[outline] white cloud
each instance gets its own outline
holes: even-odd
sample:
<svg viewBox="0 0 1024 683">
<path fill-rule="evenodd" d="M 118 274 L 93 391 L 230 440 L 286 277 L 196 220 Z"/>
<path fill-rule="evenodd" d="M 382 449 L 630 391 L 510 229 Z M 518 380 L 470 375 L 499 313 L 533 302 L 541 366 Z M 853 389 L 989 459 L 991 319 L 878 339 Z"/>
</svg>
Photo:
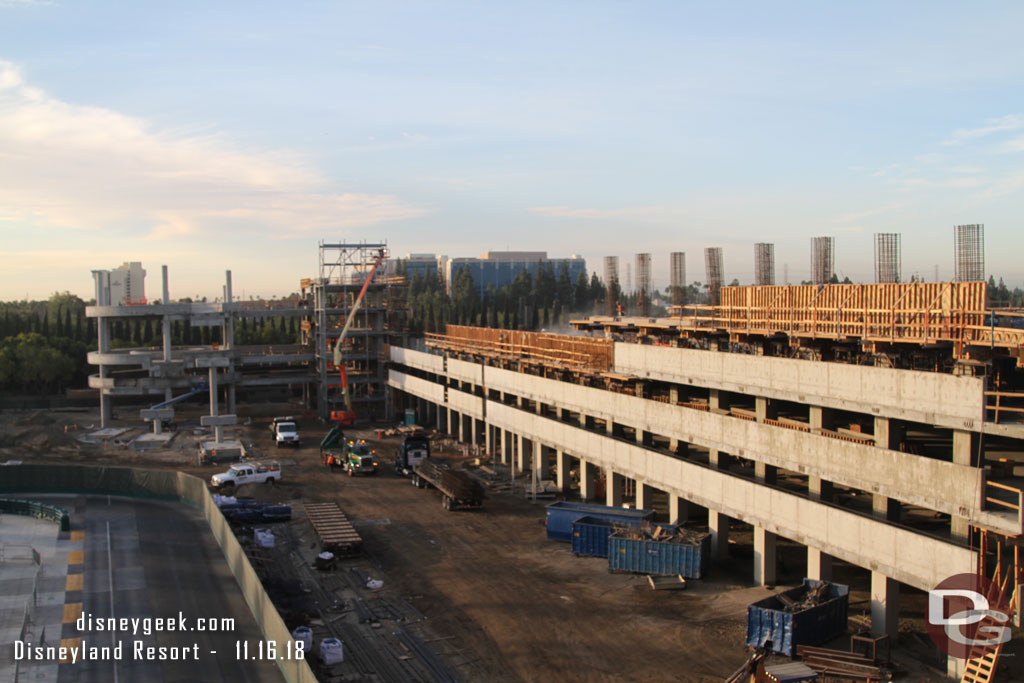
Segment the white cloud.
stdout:
<svg viewBox="0 0 1024 683">
<path fill-rule="evenodd" d="M 1006 141 L 1000 146 L 999 151 L 1013 153 L 1020 152 L 1024 152 L 1024 136 L 1018 137 Z"/>
<path fill-rule="evenodd" d="M 575 209 L 565 206 L 549 206 L 545 207 L 531 207 L 526 210 L 539 215 L 549 216 L 599 220 L 619 220 L 651 218 L 659 211 L 659 207 L 639 207 L 615 209 L 599 209 L 591 208 Z"/>
<path fill-rule="evenodd" d="M 887 204 L 874 208 L 843 214 L 837 217 L 832 221 L 835 223 L 848 223 L 860 221 L 861 219 L 877 215 L 901 208 L 907 205 L 905 202 L 889 202 Z"/>
<path fill-rule="evenodd" d="M 4 214 L 36 225 L 86 229 L 131 225 L 152 239 L 173 239 L 243 224 L 248 234 L 261 231 L 277 236 L 330 228 L 362 226 L 420 215 L 426 211 L 391 195 L 334 192 L 328 179 L 301 156 L 289 150 L 247 150 L 222 135 L 186 133 L 161 130 L 144 120 L 107 109 L 63 102 L 28 84 L 13 63 L 0 61 L 0 204 Z"/>
<path fill-rule="evenodd" d="M 0 0 L 0 8 L 10 8 L 36 6 L 48 6 L 56 4 L 50 0 Z"/>
<path fill-rule="evenodd" d="M 1014 114 L 987 120 L 983 126 L 970 129 L 959 129 L 953 132 L 951 136 L 942 143 L 945 145 L 959 145 L 966 141 L 991 135 L 995 133 L 1024 129 L 1024 115 Z"/>
</svg>

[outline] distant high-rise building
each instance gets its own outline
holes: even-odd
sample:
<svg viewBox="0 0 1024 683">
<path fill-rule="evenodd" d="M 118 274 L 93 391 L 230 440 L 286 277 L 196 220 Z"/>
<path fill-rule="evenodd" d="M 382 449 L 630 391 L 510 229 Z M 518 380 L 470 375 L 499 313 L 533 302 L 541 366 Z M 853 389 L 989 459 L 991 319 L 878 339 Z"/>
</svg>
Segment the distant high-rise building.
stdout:
<svg viewBox="0 0 1024 683">
<path fill-rule="evenodd" d="M 99 282 L 108 298 L 106 302 L 96 301 L 100 305 L 129 305 L 146 303 L 145 290 L 145 280 L 146 272 L 142 267 L 141 262 L 125 262 L 119 267 L 109 270 L 98 270 L 92 272 L 100 274 Z"/>
<path fill-rule="evenodd" d="M 477 258 L 450 258 L 444 263 L 446 288 L 450 292 L 454 280 L 460 269 L 467 269 L 481 296 L 492 286 L 497 290 L 510 284 L 525 270 L 534 279 L 540 264 L 550 265 L 556 280 L 560 278 L 563 267 L 567 270 L 570 281 L 575 285 L 580 275 L 586 273 L 586 263 L 583 257 L 576 255 L 566 258 L 548 259 L 547 252 L 505 251 L 491 251 Z"/>
</svg>

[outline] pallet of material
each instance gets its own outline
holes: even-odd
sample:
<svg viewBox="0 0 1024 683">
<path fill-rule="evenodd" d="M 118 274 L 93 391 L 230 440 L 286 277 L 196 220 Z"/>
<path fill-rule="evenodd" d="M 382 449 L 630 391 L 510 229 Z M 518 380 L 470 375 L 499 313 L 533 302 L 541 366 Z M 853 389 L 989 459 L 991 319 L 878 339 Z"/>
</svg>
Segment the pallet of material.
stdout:
<svg viewBox="0 0 1024 683">
<path fill-rule="evenodd" d="M 668 576 L 658 576 L 648 575 L 647 579 L 652 590 L 682 590 L 686 588 L 687 584 L 685 579 L 682 575 Z"/>
<path fill-rule="evenodd" d="M 322 550 L 331 552 L 340 557 L 351 557 L 358 556 L 361 552 L 362 540 L 345 515 L 335 503 L 305 503 L 304 507 L 308 518 L 320 540 Z"/>
</svg>

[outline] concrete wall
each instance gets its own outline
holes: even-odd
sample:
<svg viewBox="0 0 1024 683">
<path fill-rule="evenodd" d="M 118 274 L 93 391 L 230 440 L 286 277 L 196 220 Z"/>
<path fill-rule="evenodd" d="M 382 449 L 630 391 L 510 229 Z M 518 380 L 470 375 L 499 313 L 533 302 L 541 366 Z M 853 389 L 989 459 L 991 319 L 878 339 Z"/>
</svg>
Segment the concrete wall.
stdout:
<svg viewBox="0 0 1024 683">
<path fill-rule="evenodd" d="M 444 398 L 444 386 L 391 369 L 389 373 L 389 386 L 399 389 L 442 406 L 446 405 Z"/>
<path fill-rule="evenodd" d="M 472 363 L 452 358 L 449 358 L 447 362 L 448 370 L 448 378 L 468 382 L 480 387 L 483 383 L 482 365 L 478 363 Z"/>
<path fill-rule="evenodd" d="M 649 346 L 630 343 L 616 343 L 614 349 L 614 373 L 731 391 L 810 404 L 844 409 L 950 428 L 979 430 L 983 421 L 984 387 L 983 379 L 926 372 L 849 365 L 688 349 Z"/>
<path fill-rule="evenodd" d="M 975 555 L 969 549 L 906 529 L 694 463 L 645 449 L 629 442 L 619 440 L 494 401 L 486 401 L 487 423 L 539 441 L 544 444 L 673 494 L 866 568 L 881 572 L 894 579 L 928 591 L 952 573 L 975 571 Z M 449 389 L 449 400 L 468 404 L 481 399 Z M 406 374 L 392 370 L 392 386 L 399 388 L 421 385 L 404 381 Z"/>
<path fill-rule="evenodd" d="M 444 375 L 444 359 L 442 356 L 423 352 L 392 345 L 390 348 L 390 357 L 391 361 L 409 366 L 414 367 L 439 375 Z"/>
</svg>

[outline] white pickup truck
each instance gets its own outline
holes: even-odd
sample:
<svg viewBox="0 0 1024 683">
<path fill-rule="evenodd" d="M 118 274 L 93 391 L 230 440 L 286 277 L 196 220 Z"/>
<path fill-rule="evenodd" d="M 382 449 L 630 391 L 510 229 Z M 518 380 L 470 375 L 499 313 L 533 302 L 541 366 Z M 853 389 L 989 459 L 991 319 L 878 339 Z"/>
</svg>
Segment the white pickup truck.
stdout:
<svg viewBox="0 0 1024 683">
<path fill-rule="evenodd" d="M 285 417 L 275 417 L 271 423 L 270 429 L 275 439 L 277 448 L 286 444 L 297 446 L 301 445 L 301 442 L 296 423 L 294 417 L 289 416 Z"/>
<path fill-rule="evenodd" d="M 216 474 L 211 477 L 211 484 L 214 489 L 218 489 L 252 483 L 260 483 L 275 484 L 281 477 L 280 465 L 276 462 L 269 463 L 234 463 L 227 472 Z"/>
</svg>

